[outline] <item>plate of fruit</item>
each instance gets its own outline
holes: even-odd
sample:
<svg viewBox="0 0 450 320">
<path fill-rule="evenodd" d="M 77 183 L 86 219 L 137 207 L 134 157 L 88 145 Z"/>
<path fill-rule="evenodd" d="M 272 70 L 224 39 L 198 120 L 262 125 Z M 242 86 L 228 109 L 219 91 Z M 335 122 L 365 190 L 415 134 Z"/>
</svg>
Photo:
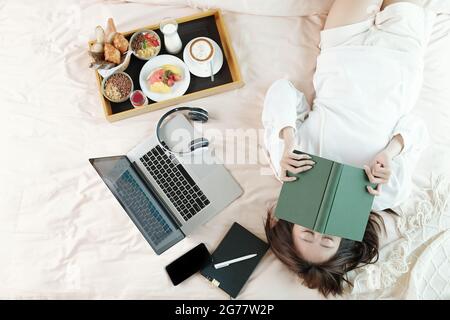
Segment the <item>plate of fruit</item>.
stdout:
<svg viewBox="0 0 450 320">
<path fill-rule="evenodd" d="M 159 55 L 146 62 L 142 68 L 140 74 L 139 81 L 141 89 L 148 98 L 157 102 L 178 97 L 184 95 L 188 88 L 190 83 L 190 74 L 187 65 L 180 59 L 171 55 Z"/>
</svg>

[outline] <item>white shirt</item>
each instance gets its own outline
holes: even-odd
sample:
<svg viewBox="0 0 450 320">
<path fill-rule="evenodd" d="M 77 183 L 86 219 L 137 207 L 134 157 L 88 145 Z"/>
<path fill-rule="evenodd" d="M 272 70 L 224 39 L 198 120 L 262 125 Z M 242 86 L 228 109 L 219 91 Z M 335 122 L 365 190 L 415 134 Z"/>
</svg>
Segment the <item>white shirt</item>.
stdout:
<svg viewBox="0 0 450 320">
<path fill-rule="evenodd" d="M 423 63 L 421 55 L 382 48 L 365 46 L 341 46 L 322 51 L 317 60 L 317 68 L 313 81 L 316 92 L 312 110 L 301 92 L 296 89 L 288 80 L 282 79 L 275 82 L 269 89 L 266 96 L 262 118 L 265 129 L 265 140 L 272 166 L 278 175 L 280 171 L 280 162 L 283 150 L 283 141 L 279 136 L 281 129 L 290 126 L 296 129 L 297 148 L 305 152 L 343 163 L 359 167 L 369 163 L 375 155 L 383 149 L 396 134 L 401 134 L 404 141 L 404 147 L 401 153 L 393 159 L 391 167 L 392 174 L 388 183 L 383 185 L 381 195 L 375 198 L 373 209 L 378 210 L 396 207 L 408 197 L 412 186 L 411 177 L 419 155 L 427 145 L 428 133 L 423 121 L 410 113 L 421 89 Z"/>
</svg>

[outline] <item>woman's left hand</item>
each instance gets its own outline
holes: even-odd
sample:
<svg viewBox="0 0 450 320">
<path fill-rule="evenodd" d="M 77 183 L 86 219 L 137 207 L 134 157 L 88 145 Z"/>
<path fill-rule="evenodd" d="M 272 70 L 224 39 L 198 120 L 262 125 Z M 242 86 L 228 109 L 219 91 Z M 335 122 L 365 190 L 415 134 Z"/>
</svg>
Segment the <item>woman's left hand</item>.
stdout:
<svg viewBox="0 0 450 320">
<path fill-rule="evenodd" d="M 368 166 L 365 164 L 364 169 L 368 178 L 371 183 L 377 184 L 376 190 L 370 186 L 367 186 L 367 189 L 370 194 L 378 196 L 381 192 L 381 188 L 382 184 L 388 183 L 391 173 L 390 165 L 391 159 L 388 152 L 384 151 L 378 153 Z"/>
</svg>

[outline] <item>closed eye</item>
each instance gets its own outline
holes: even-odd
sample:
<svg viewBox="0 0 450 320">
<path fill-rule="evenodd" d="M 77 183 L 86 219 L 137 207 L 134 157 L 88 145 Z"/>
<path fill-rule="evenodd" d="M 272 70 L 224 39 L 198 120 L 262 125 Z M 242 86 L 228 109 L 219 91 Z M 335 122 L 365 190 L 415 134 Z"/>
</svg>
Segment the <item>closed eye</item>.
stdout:
<svg viewBox="0 0 450 320">
<path fill-rule="evenodd" d="M 306 230 L 304 231 L 303 232 L 303 236 L 302 234 L 301 239 L 309 243 L 313 243 L 314 233 L 312 231 Z"/>
<path fill-rule="evenodd" d="M 320 244 L 323 248 L 332 249 L 334 248 L 334 241 L 331 237 L 327 236 L 322 236 L 322 239 Z M 302 240 L 309 243 L 313 243 L 314 237 L 314 232 L 313 232 L 309 230 L 305 230 L 302 232 L 303 234 L 301 237 Z"/>
<path fill-rule="evenodd" d="M 334 242 L 332 238 L 331 237 L 323 236 L 322 238 L 321 245 L 322 247 L 332 249 L 330 248 L 334 248 Z"/>
</svg>

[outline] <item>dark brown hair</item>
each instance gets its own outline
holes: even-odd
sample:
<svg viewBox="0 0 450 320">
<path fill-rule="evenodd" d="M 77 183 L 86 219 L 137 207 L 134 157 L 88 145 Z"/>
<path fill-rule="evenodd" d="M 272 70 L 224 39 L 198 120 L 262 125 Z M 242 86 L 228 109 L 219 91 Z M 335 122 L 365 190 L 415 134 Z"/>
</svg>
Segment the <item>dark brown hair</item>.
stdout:
<svg viewBox="0 0 450 320">
<path fill-rule="evenodd" d="M 330 294 L 334 295 L 343 293 L 343 287 L 344 283 L 352 285 L 346 276 L 347 272 L 371 263 L 375 263 L 378 259 L 379 239 L 378 235 L 384 228 L 384 222 L 381 216 L 375 212 L 371 212 L 364 236 L 361 242 L 346 239 L 342 238 L 338 249 L 335 255 L 328 260 L 322 263 L 313 263 L 306 260 L 300 256 L 294 244 L 292 233 L 294 224 L 283 220 L 274 221 L 270 211 L 265 224 L 265 232 L 269 243 L 273 252 L 286 266 L 300 277 L 308 288 L 317 289 L 326 297 Z M 393 211 L 387 208 L 386 213 L 397 214 Z"/>
</svg>

